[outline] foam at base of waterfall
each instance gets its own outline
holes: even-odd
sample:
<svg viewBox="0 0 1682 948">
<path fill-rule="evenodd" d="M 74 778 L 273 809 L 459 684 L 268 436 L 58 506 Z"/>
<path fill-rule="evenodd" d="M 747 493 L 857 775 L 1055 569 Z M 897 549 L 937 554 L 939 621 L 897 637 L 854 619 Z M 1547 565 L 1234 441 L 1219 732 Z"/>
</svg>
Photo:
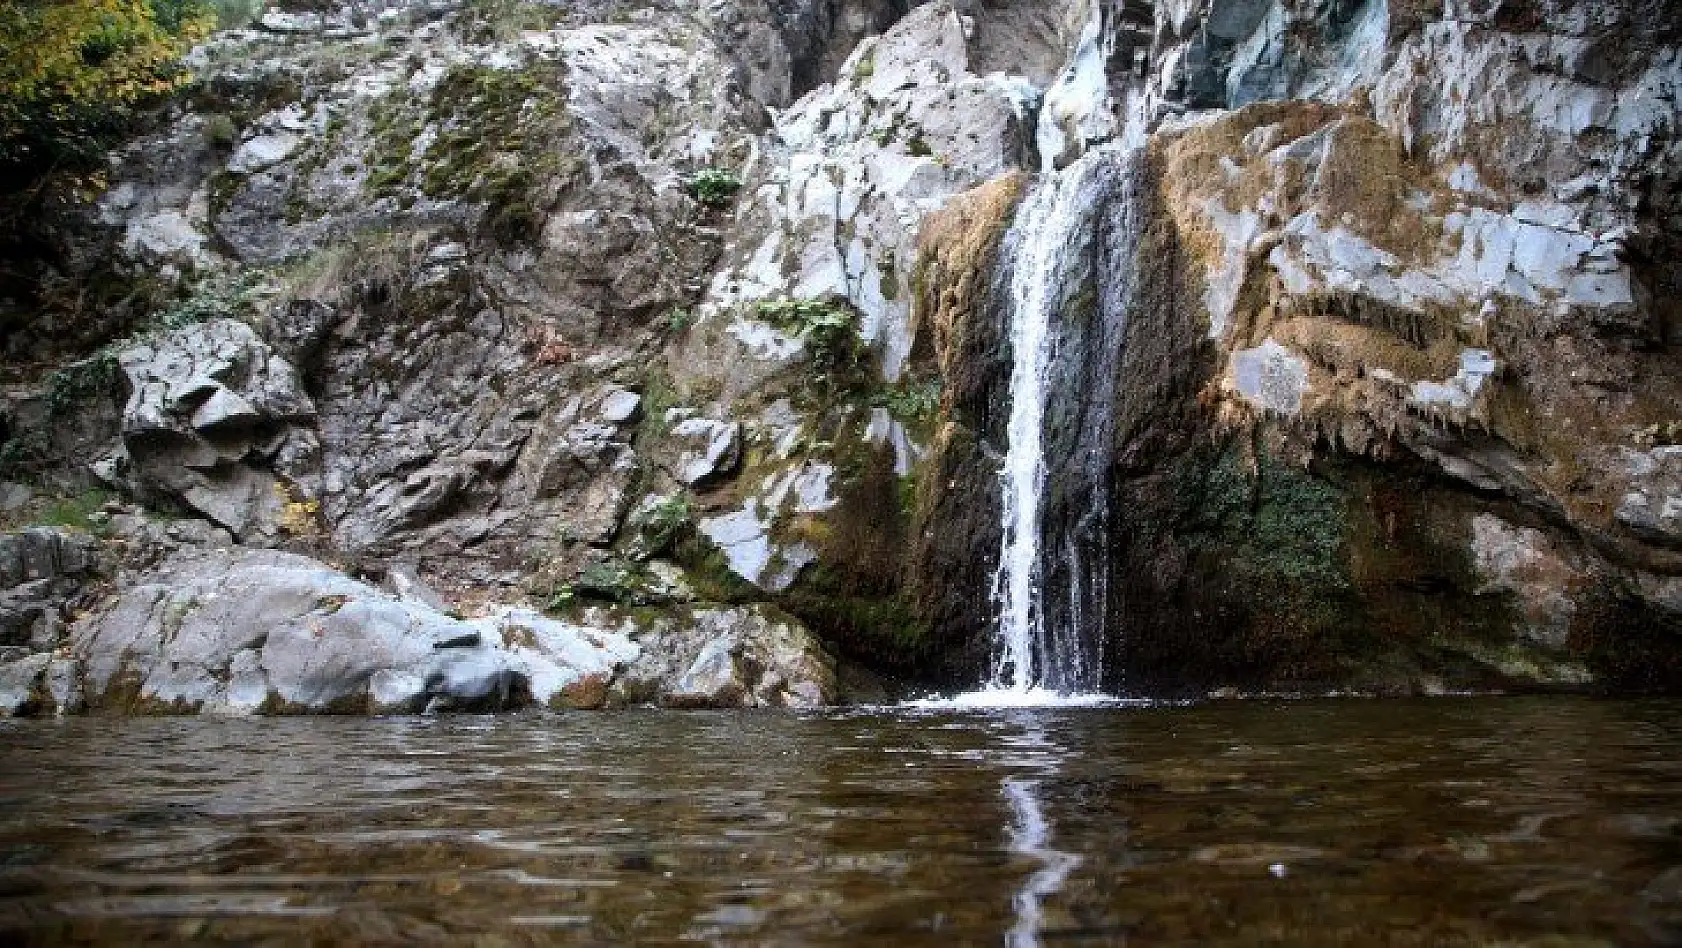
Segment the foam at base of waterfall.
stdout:
<svg viewBox="0 0 1682 948">
<path fill-rule="evenodd" d="M 1006 688 L 987 688 L 981 690 L 949 696 L 935 696 L 905 701 L 901 707 L 923 710 L 985 710 L 1027 708 L 1041 709 L 1147 707 L 1158 703 L 1144 699 L 1131 699 L 1098 693 L 1064 694 L 1049 689 L 1035 688 L 1021 690 Z"/>
</svg>

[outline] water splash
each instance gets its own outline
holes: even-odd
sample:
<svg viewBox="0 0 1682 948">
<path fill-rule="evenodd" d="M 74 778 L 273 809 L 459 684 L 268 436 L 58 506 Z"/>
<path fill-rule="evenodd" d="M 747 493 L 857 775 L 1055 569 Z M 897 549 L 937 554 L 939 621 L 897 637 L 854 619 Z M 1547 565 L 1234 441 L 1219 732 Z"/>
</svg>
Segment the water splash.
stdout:
<svg viewBox="0 0 1682 948">
<path fill-rule="evenodd" d="M 1161 700 L 1120 698 L 1098 693 L 1081 693 L 1067 694 L 1044 688 L 1032 688 L 1023 690 L 1001 687 L 990 687 L 949 697 L 935 696 L 905 701 L 897 707 L 920 711 L 985 711 L 1019 709 L 1067 709 L 1141 707 L 1154 707 L 1163 704 Z"/>
</svg>

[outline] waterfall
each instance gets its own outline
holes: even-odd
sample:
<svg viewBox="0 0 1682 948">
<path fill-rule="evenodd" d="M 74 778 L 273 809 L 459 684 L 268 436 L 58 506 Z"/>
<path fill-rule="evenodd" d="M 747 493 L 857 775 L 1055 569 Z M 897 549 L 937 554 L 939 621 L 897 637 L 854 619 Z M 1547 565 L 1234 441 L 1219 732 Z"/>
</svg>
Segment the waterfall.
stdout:
<svg viewBox="0 0 1682 948">
<path fill-rule="evenodd" d="M 1021 693 L 1040 688 L 1079 688 L 1089 685 L 1087 671 L 1099 671 L 1080 645 L 1078 637 L 1047 623 L 1045 603 L 1044 496 L 1047 479 L 1046 414 L 1054 357 L 1054 327 L 1059 313 L 1070 304 L 1084 260 L 1079 248 L 1088 242 L 1092 195 L 1086 184 L 1092 160 L 1086 157 L 1064 171 L 1049 174 L 1023 202 L 1007 241 L 1009 258 L 1008 299 L 1012 353 L 1007 450 L 1002 470 L 1002 540 L 996 595 L 1000 607 L 998 652 L 992 686 Z"/>
<path fill-rule="evenodd" d="M 1133 196 L 1135 171 L 1144 137 L 1143 101 L 1129 100 L 1126 121 L 1117 129 L 1104 68 L 1109 40 L 1099 4 L 1093 4 L 1091 18 L 1067 67 L 1042 99 L 1037 137 L 1042 171 L 1005 238 L 1003 275 L 1012 351 L 1007 447 L 1001 474 L 1001 546 L 995 593 L 999 614 L 994 666 L 987 690 L 1026 699 L 1098 692 L 1102 689 L 1109 591 L 1109 469 L 1113 452 L 1112 409 L 1127 305 L 1131 293 L 1136 227 Z M 1099 138 L 1109 139 L 1066 163 L 1066 154 Z"/>
</svg>

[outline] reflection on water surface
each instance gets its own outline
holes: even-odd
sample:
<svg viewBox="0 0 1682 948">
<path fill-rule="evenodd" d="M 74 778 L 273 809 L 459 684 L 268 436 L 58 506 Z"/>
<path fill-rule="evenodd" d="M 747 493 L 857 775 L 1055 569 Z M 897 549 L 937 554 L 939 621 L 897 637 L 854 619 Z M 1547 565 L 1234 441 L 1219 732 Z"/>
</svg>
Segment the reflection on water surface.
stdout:
<svg viewBox="0 0 1682 948">
<path fill-rule="evenodd" d="M 824 715 L 616 713 L 521 718 L 0 721 L 0 942 L 103 943 L 205 941 L 249 944 L 466 942 L 518 945 L 601 941 L 954 944 L 1658 944 L 1682 941 L 1682 703 L 1480 699 L 1425 702 L 1314 702 L 1099 709 L 856 712 Z"/>
<path fill-rule="evenodd" d="M 1024 880 L 1014 899 L 1015 922 L 1006 939 L 1011 948 L 1030 948 L 1038 944 L 1044 922 L 1043 903 L 1047 897 L 1059 891 L 1067 878 L 1080 861 L 1080 857 L 1051 847 L 1051 829 L 1042 800 L 1045 780 L 1010 776 L 1003 780 L 1003 789 L 1011 810 L 1010 838 L 1012 852 L 1038 860 L 1042 866 Z M 1063 749 L 1048 740 L 1042 727 L 1031 721 L 1024 727 L 1021 739 L 1007 743 L 1017 752 L 1010 755 L 1008 766 L 1014 771 L 1024 765 L 1048 774 L 1054 773 Z"/>
</svg>

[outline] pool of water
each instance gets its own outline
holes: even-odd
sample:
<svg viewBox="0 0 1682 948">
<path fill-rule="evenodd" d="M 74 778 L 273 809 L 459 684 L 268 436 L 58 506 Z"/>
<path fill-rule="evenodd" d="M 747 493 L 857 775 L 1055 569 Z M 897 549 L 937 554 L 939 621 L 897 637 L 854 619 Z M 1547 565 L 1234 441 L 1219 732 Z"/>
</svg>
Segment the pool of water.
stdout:
<svg viewBox="0 0 1682 948">
<path fill-rule="evenodd" d="M 621 942 L 960 944 L 1657 944 L 1682 942 L 1682 703 L 1556 699 L 1217 703 L 1197 706 L 966 710 L 904 709 L 818 714 L 629 712 L 545 716 L 366 719 L 0 721 L 0 943 L 450 943 L 496 945 Z"/>
</svg>

